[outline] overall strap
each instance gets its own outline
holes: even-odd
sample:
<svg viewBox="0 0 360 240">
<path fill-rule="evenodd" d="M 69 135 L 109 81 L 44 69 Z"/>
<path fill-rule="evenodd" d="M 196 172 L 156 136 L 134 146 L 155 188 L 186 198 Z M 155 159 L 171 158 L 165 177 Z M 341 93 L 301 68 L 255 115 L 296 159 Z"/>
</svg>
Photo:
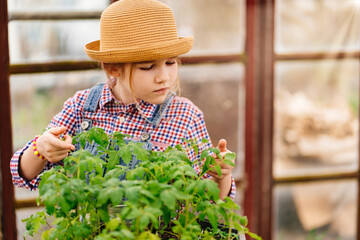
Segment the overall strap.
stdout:
<svg viewBox="0 0 360 240">
<path fill-rule="evenodd" d="M 158 105 L 157 106 L 151 118 L 150 119 L 146 119 L 145 117 L 145 122 L 146 122 L 151 125 L 155 128 L 158 126 L 171 103 L 175 95 L 173 94 L 175 93 L 171 93 L 163 103 Z M 143 132 L 140 138 L 140 141 L 144 143 L 144 148 L 148 150 L 151 150 L 152 147 L 151 138 L 152 137 L 150 133 L 145 131 L 146 132 Z"/>
<path fill-rule="evenodd" d="M 83 108 L 83 112 L 94 112 L 96 111 L 99 104 L 99 103 L 104 86 L 104 83 L 100 83 L 102 84 L 98 84 L 91 88 L 88 96 L 86 100 Z M 85 117 L 86 118 L 83 118 L 80 131 L 86 131 L 92 128 L 92 123 L 91 119 L 89 119 Z"/>
<path fill-rule="evenodd" d="M 157 105 L 157 107 L 151 119 L 150 120 L 151 124 L 156 127 L 158 126 L 163 116 L 166 112 L 173 99 L 175 96 L 172 92 L 162 104 Z"/>
<path fill-rule="evenodd" d="M 103 88 L 104 88 L 104 83 L 100 83 L 102 84 L 98 84 L 91 88 L 90 92 L 85 102 L 83 110 L 86 111 L 91 112 L 95 112 L 98 106 Z"/>
</svg>

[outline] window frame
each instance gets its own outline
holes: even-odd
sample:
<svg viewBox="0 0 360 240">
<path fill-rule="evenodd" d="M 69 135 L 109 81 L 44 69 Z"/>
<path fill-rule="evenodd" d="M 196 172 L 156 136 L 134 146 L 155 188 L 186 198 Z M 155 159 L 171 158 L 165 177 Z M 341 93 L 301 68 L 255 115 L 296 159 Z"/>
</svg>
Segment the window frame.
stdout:
<svg viewBox="0 0 360 240">
<path fill-rule="evenodd" d="M 273 178 L 273 161 L 274 75 L 274 65 L 276 61 L 335 59 L 360 58 L 360 51 L 350 52 L 337 52 L 330 55 L 326 53 L 286 54 L 276 54 L 274 50 L 274 30 L 275 0 L 246 0 L 246 31 L 245 54 L 182 57 L 182 64 L 222 63 L 239 62 L 245 64 L 245 89 L 246 93 L 245 104 L 245 179 L 237 182 L 237 186 L 246 182 L 247 186 L 245 190 L 244 213 L 249 219 L 249 226 L 252 231 L 257 233 L 265 239 L 272 239 L 273 211 L 273 188 L 280 184 L 306 182 L 314 182 L 322 180 L 336 180 L 353 179 L 357 180 L 358 185 L 357 239 L 360 239 L 360 170 L 350 173 L 345 173 L 324 175 L 302 176 L 294 178 Z M 7 1 L 3 0 L 0 4 L 0 81 L 1 85 L 0 92 L 0 125 L 2 129 L 0 133 L 0 153 L 2 181 L 1 186 L 3 194 L 1 196 L 2 216 L 1 223 L 3 236 L 7 239 L 17 239 L 17 235 L 15 209 L 37 206 L 34 199 L 15 201 L 13 186 L 9 169 L 10 160 L 13 153 L 12 146 L 9 78 L 10 74 L 85 70 L 94 69 L 94 62 L 90 61 L 58 62 L 47 62 L 36 64 L 16 64 L 10 65 L 9 60 L 8 35 L 8 21 L 13 20 L 37 20 L 91 19 L 98 18 L 99 12 L 85 13 L 78 17 L 61 13 L 49 15 L 32 13 L 31 16 L 13 15 L 8 18 Z M 360 152 L 357 160 L 360 161 Z"/>
<path fill-rule="evenodd" d="M 274 96 L 274 67 L 276 62 L 283 61 L 303 60 L 305 61 L 329 59 L 355 59 L 360 60 L 360 51 L 341 51 L 329 53 L 325 52 L 321 52 L 289 54 L 277 54 L 274 49 L 275 45 L 275 8 L 276 0 L 247 0 L 246 18 L 247 22 L 246 31 L 246 56 L 247 60 L 246 69 L 246 84 L 245 155 L 245 173 L 248 186 L 245 192 L 245 214 L 249 219 L 249 224 L 250 230 L 257 233 L 265 239 L 273 239 L 274 206 L 273 201 L 273 192 L 275 187 L 282 184 L 311 182 L 314 183 L 318 181 L 333 180 L 339 181 L 349 179 L 356 180 L 358 185 L 357 208 L 357 225 L 356 239 L 360 239 L 360 150 L 358 154 L 359 166 L 357 170 L 349 173 L 347 172 L 294 177 L 273 177 L 273 170 Z"/>
</svg>

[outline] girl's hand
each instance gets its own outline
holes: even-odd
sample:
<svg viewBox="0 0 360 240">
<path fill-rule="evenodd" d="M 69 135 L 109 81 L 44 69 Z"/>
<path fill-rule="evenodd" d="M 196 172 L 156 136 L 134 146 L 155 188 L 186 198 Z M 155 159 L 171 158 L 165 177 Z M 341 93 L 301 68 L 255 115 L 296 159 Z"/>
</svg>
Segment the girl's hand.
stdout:
<svg viewBox="0 0 360 240">
<path fill-rule="evenodd" d="M 224 159 L 220 159 L 215 153 L 213 156 L 215 159 L 216 163 L 220 163 L 220 164 L 221 170 L 221 175 L 220 177 L 216 170 L 209 170 L 208 173 L 208 174 L 214 178 L 214 180 L 218 182 L 219 181 L 226 178 L 231 176 L 231 173 L 234 167 L 224 163 L 221 163 L 223 160 Z M 220 151 L 220 155 L 222 158 L 228 153 L 232 153 L 226 147 L 227 143 L 225 139 L 220 139 L 217 147 L 218 147 Z M 210 165 L 210 169 L 214 166 L 215 165 Z"/>
<path fill-rule="evenodd" d="M 64 137 L 64 140 L 60 139 L 60 135 L 66 132 L 66 127 L 62 126 L 63 127 L 57 127 L 49 129 L 38 138 L 36 143 L 37 147 L 39 153 L 43 156 L 50 162 L 57 162 L 67 157 L 70 150 L 75 150 L 75 146 L 72 143 L 72 139 L 67 133 Z"/>
</svg>

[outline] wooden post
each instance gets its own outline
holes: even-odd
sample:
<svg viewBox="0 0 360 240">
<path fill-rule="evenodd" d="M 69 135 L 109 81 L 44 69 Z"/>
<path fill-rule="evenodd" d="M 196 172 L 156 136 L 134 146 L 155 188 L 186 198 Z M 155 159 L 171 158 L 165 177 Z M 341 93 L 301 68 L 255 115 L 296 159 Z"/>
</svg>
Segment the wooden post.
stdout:
<svg viewBox="0 0 360 240">
<path fill-rule="evenodd" d="M 247 0 L 247 11 L 246 15 L 247 23 L 246 50 L 247 57 L 246 70 L 246 99 L 245 156 L 245 172 L 247 184 L 247 188 L 245 192 L 245 202 L 244 206 L 245 214 L 249 219 L 249 226 L 250 230 L 258 234 L 264 239 L 272 239 L 272 198 L 273 178 L 272 174 L 273 142 L 273 105 L 274 59 L 274 0 Z"/>
<path fill-rule="evenodd" d="M 0 133 L 0 150 L 1 172 L 1 219 L 2 239 L 17 240 L 16 219 L 14 205 L 14 192 L 9 165 L 12 154 L 12 138 L 11 117 L 10 100 L 9 77 L 9 59 L 8 36 L 8 23 L 7 4 L 7 0 L 1 0 L 0 5 L 0 80 L 0 124 L 1 128 Z"/>
</svg>

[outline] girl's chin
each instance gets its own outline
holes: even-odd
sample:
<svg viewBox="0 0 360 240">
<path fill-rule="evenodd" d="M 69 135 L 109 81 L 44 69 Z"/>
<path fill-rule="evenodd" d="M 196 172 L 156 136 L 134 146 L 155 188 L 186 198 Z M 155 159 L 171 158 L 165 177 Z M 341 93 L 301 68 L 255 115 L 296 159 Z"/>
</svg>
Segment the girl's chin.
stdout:
<svg viewBox="0 0 360 240">
<path fill-rule="evenodd" d="M 146 100 L 148 99 L 145 99 L 143 100 L 152 104 L 162 104 L 166 99 L 166 95 L 164 96 L 160 96 L 153 98 Z"/>
</svg>

